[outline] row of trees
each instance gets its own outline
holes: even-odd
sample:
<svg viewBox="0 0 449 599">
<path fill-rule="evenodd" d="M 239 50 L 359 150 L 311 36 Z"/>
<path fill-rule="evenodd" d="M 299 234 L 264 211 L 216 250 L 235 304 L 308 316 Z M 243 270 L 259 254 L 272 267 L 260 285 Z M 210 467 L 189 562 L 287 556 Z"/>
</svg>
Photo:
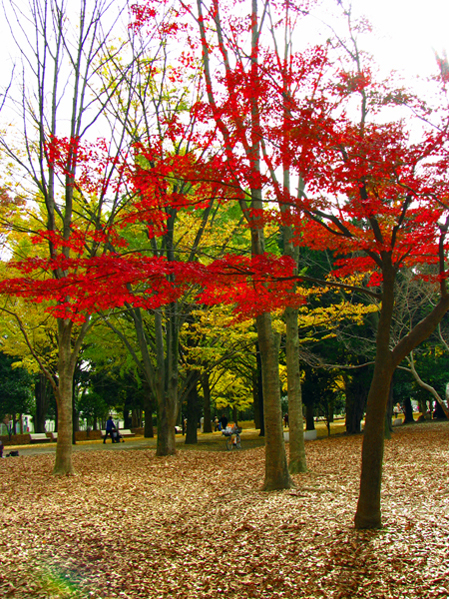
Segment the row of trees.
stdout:
<svg viewBox="0 0 449 599">
<path fill-rule="evenodd" d="M 232 306 L 236 320 L 254 319 L 260 360 L 266 442 L 265 490 L 291 487 L 290 473 L 305 471 L 300 376 L 301 350 L 298 324 L 301 307 L 307 299 L 304 285 L 320 284 L 360 294 L 376 309 L 374 369 L 367 402 L 360 494 L 355 521 L 359 528 L 379 526 L 385 416 L 393 373 L 436 328 L 449 308 L 449 296 L 446 290 L 448 117 L 446 94 L 447 63 L 440 61 L 441 71 L 425 101 L 402 87 L 377 79 L 372 65 L 358 48 L 357 27 L 346 9 L 347 35 L 298 52 L 293 43 L 311 6 L 252 1 L 240 16 L 220 1 L 134 4 L 126 35 L 116 35 L 116 27 L 127 16 L 124 5 L 96 0 L 81 0 L 77 10 L 63 0 L 30 0 L 27 7 L 12 1 L 5 11 L 21 55 L 23 72 L 6 93 L 3 111 L 17 111 L 22 124 L 11 133 L 6 126 L 1 138 L 4 161 L 2 223 L 10 257 L 0 289 L 7 299 L 3 310 L 18 322 L 31 353 L 50 383 L 56 398 L 59 431 L 54 474 L 71 474 L 72 397 L 75 371 L 86 337 L 99 320 L 122 340 L 158 409 L 157 455 L 175 453 L 174 431 L 180 399 L 180 355 L 195 356 L 195 347 L 214 344 L 208 337 L 200 341 L 193 306 Z M 52 369 L 42 357 L 15 308 L 22 299 L 38 303 L 55 318 L 57 347 Z M 403 327 L 394 329 L 397 292 L 404 268 L 429 287 L 432 300 Z M 281 333 L 285 340 L 291 462 L 287 465 L 281 419 L 279 351 Z M 303 254 L 326 251 L 331 258 L 331 272 L 324 281 L 302 262 Z M 205 372 L 201 352 L 194 367 L 189 368 L 184 392 L 194 404 L 196 386 Z"/>
<path fill-rule="evenodd" d="M 324 417 L 329 424 L 335 414 L 345 414 L 347 434 L 358 433 L 364 412 L 374 356 L 373 320 L 378 312 L 366 312 L 362 303 L 342 302 L 341 291 L 331 290 L 314 298 L 309 294 L 308 306 L 300 309 L 300 319 L 302 396 L 307 430 L 313 429 L 316 416 Z M 229 311 L 226 317 L 221 308 L 194 310 L 191 325 L 180 333 L 180 372 L 178 425 L 188 414 L 191 425 L 185 442 L 196 442 L 196 425 L 202 415 L 205 422 L 205 432 L 211 431 L 210 419 L 226 410 L 232 419 L 255 419 L 258 428 L 263 429 L 263 414 L 258 366 L 255 328 L 249 320 L 229 325 L 234 315 Z M 86 338 L 75 370 L 73 392 L 73 431 L 79 430 L 79 417 L 91 428 L 98 430 L 111 410 L 122 414 L 127 428 L 141 426 L 142 414 L 148 423 L 146 435 L 153 436 L 152 421 L 156 415 L 154 402 L 128 350 L 113 331 L 99 320 Z M 3 338 L 2 349 L 13 357 L 1 353 L 2 376 L 0 420 L 15 420 L 17 414 L 33 414 L 33 430 L 44 432 L 46 418 L 56 419 L 56 408 L 50 386 L 30 353 L 14 320 L 2 318 Z M 440 330 L 410 356 L 394 377 L 391 398 L 387 416 L 391 418 L 393 405 L 401 401 L 407 421 L 412 421 L 411 397 L 420 405 L 422 415 L 429 411 L 428 403 L 436 399 L 445 406 L 447 375 L 447 351 L 444 328 Z M 281 395 L 287 394 L 285 330 L 280 343 Z M 424 309 L 429 299 L 424 296 L 412 297 L 410 293 L 403 295 L 408 312 Z M 55 355 L 57 348 L 54 334 L 47 334 L 45 348 L 36 343 L 34 348 L 44 360 L 44 352 Z M 36 321 L 31 321 L 26 308 L 20 319 L 27 331 L 38 330 Z M 114 316 L 114 327 L 126 332 L 126 312 Z M 197 383 L 191 394 L 185 393 L 192 383 L 192 371 L 196 372 Z M 132 330 L 125 335 L 134 352 L 138 350 L 137 343 L 132 341 Z M 438 402 L 435 417 L 446 417 Z M 282 398 L 282 412 L 288 412 L 287 397 Z M 394 325 L 399 328 L 405 325 L 404 318 Z M 52 319 L 46 318 L 47 330 Z M 55 368 L 54 360 L 47 368 Z M 282 320 L 277 323 L 282 332 Z"/>
</svg>

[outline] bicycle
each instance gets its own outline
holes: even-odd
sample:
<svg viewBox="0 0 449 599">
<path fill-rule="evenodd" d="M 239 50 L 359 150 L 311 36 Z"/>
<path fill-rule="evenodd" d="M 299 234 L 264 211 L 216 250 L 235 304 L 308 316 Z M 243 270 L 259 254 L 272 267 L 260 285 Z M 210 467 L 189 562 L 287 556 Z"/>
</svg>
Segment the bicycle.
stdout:
<svg viewBox="0 0 449 599">
<path fill-rule="evenodd" d="M 242 432 L 242 428 L 235 427 L 228 430 L 226 429 L 221 432 L 226 438 L 226 448 L 229 452 L 234 449 L 241 449 L 241 438 L 240 433 Z"/>
</svg>

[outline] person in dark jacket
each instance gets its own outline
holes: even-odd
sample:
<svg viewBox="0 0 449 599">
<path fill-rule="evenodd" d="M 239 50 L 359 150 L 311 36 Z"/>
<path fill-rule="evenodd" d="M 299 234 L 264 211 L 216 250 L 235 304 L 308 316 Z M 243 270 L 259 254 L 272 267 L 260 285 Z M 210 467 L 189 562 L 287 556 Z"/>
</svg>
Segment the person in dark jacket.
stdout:
<svg viewBox="0 0 449 599">
<path fill-rule="evenodd" d="M 222 415 L 218 422 L 218 428 L 219 430 L 223 430 L 227 427 L 228 421 L 227 417 L 224 415 Z"/>
<path fill-rule="evenodd" d="M 102 443 L 106 443 L 106 440 L 109 434 L 110 438 L 111 436 L 111 441 L 114 442 L 113 436 L 112 435 L 112 431 L 116 431 L 117 430 L 114 422 L 112 416 L 110 416 L 106 424 L 106 428 L 105 437 Z"/>
</svg>

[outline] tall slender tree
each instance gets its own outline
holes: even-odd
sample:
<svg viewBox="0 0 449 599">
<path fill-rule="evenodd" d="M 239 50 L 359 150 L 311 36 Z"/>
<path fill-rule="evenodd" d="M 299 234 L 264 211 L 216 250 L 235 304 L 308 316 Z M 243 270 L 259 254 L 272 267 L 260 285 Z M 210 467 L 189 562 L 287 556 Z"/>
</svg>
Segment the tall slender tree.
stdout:
<svg viewBox="0 0 449 599">
<path fill-rule="evenodd" d="M 116 81 L 100 91 L 94 90 L 96 72 L 104 67 L 106 44 L 119 20 L 125 4 L 113 4 L 103 0 L 79 0 L 76 6 L 64 0 L 29 0 L 24 4 L 13 0 L 2 6 L 16 47 L 16 55 L 21 68 L 17 68 L 5 102 L 5 109 L 15 112 L 22 138 L 20 147 L 6 134 L 2 134 L 0 144 L 5 154 L 15 166 L 13 178 L 23 183 L 19 195 L 27 202 L 40 204 L 40 212 L 31 228 L 47 245 L 47 275 L 62 288 L 70 275 L 69 261 L 83 253 L 92 256 L 97 255 L 105 246 L 98 242 L 117 212 L 122 197 L 110 187 L 116 167 L 115 161 L 109 159 L 110 152 L 117 155 L 123 142 L 123 135 L 118 131 L 110 131 L 109 142 L 92 143 L 106 107 L 120 82 Z M 81 345 L 90 323 L 89 315 L 76 314 L 76 307 L 71 314 L 65 310 L 57 311 L 58 375 L 56 380 L 41 363 L 56 396 L 58 411 L 58 439 L 54 473 L 61 475 L 73 473 L 71 454 L 72 434 L 72 395 L 73 375 Z M 4 285 L 3 291 L 26 294 L 25 282 L 20 292 L 20 281 L 14 285 Z M 70 302 L 69 298 L 60 292 L 58 302 Z M 93 159 L 96 167 L 87 163 Z"/>
</svg>

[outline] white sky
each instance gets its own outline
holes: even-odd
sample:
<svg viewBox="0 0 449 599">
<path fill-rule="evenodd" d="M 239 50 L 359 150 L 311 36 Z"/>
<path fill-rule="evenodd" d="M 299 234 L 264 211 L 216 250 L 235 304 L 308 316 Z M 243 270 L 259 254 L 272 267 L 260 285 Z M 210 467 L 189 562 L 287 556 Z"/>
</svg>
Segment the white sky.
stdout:
<svg viewBox="0 0 449 599">
<path fill-rule="evenodd" d="M 404 69 L 409 76 L 417 75 L 424 76 L 437 72 L 434 51 L 435 49 L 440 55 L 445 48 L 449 53 L 449 0 L 428 0 L 422 1 L 414 0 L 353 0 L 353 12 L 363 12 L 369 19 L 375 28 L 371 51 L 378 62 L 395 69 Z"/>
<path fill-rule="evenodd" d="M 440 53 L 445 49 L 449 50 L 449 0 L 428 0 L 421 2 L 406 0 L 352 0 L 354 15 L 365 14 L 374 26 L 373 33 L 363 38 L 361 47 L 371 52 L 375 60 L 385 69 L 395 69 L 404 72 L 406 79 L 418 76 L 425 77 L 437 72 L 434 50 Z M 5 86 L 9 80 L 11 65 L 10 52 L 14 50 L 5 21 L 0 23 L 0 32 L 3 41 L 0 52 L 0 87 Z M 328 11 L 325 7 L 333 9 L 337 6 L 337 0 L 322 0 L 321 16 L 324 21 L 328 20 Z M 329 37 L 329 32 L 317 21 L 315 25 L 320 34 L 321 39 Z M 343 0 L 346 5 L 348 0 Z"/>
</svg>

